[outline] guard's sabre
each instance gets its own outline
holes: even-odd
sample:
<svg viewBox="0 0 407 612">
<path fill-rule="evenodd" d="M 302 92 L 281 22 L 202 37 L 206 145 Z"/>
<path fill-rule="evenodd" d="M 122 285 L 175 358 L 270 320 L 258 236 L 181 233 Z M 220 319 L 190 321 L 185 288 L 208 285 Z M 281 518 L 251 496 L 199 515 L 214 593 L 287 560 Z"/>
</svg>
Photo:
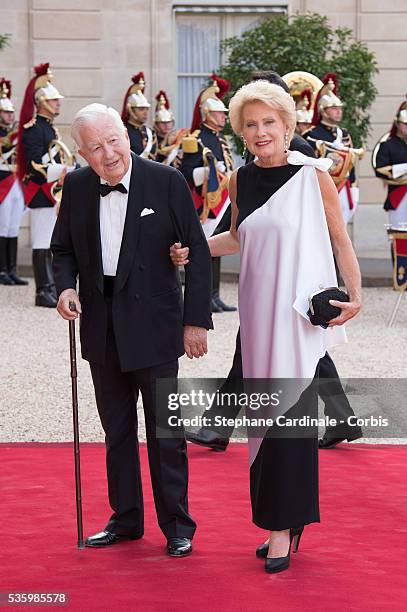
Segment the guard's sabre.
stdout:
<svg viewBox="0 0 407 612">
<path fill-rule="evenodd" d="M 80 463 L 79 423 L 78 414 L 77 372 L 76 351 L 75 320 L 69 320 L 69 327 L 70 355 L 71 375 L 72 397 L 73 423 L 74 441 L 75 476 L 76 494 L 76 511 L 77 519 L 78 549 L 84 549 L 83 533 L 82 510 L 81 484 Z M 76 307 L 74 302 L 69 302 L 69 309 L 76 312 Z"/>
</svg>

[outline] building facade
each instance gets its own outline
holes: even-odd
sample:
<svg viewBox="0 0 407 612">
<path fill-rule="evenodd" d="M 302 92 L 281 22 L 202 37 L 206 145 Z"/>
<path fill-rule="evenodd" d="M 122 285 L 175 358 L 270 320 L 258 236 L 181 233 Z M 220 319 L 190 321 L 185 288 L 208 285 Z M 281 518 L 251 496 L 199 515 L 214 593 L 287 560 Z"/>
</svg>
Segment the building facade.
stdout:
<svg viewBox="0 0 407 612">
<path fill-rule="evenodd" d="M 327 15 L 332 25 L 351 27 L 356 40 L 364 41 L 376 55 L 380 72 L 376 78 L 378 96 L 371 110 L 372 130 L 367 144 L 368 152 L 359 165 L 361 204 L 355 217 L 353 234 L 355 247 L 360 256 L 389 256 L 384 225 L 387 219 L 382 207 L 384 188 L 371 169 L 370 152 L 377 140 L 390 126 L 395 111 L 407 90 L 407 0 L 397 0 L 387 3 L 377 0 L 232 0 L 86 0 L 16 0 L 0 6 L 0 32 L 11 34 L 10 45 L 0 52 L 0 73 L 13 81 L 13 99 L 18 110 L 33 65 L 47 61 L 51 63 L 57 87 L 66 96 L 57 122 L 63 136 L 69 143 L 68 127 L 77 109 L 97 100 L 120 109 L 132 75 L 141 70 L 145 72 L 147 97 L 151 99 L 159 89 L 167 90 L 180 127 L 188 125 L 196 95 L 210 72 L 218 67 L 222 60 L 219 49 L 219 41 L 254 26 L 260 20 L 276 13 L 317 12 Z M 22 242 L 29 243 L 29 222 L 27 218 L 23 231 Z"/>
</svg>

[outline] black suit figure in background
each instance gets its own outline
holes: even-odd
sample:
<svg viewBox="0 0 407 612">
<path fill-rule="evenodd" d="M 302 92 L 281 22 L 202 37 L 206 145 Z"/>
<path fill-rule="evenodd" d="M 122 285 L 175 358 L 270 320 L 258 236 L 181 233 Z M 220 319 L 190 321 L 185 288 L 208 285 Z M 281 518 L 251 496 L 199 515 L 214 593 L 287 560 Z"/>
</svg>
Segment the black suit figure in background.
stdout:
<svg viewBox="0 0 407 612">
<path fill-rule="evenodd" d="M 170 107 L 170 103 L 166 91 L 160 90 L 156 96 L 156 108 L 154 120 L 154 126 L 157 136 L 157 152 L 156 161 L 179 169 L 182 162 L 182 141 L 189 131 L 185 128 L 175 129 L 175 120 L 174 115 Z"/>
<path fill-rule="evenodd" d="M 272 71 L 261 71 L 253 73 L 253 80 L 263 79 L 280 86 L 296 100 L 297 114 L 297 119 L 309 120 L 313 112 L 312 105 L 315 101 L 320 81 L 313 75 L 303 72 L 290 73 L 282 77 Z M 319 360 L 318 375 L 318 393 L 324 403 L 324 410 L 325 416 L 346 422 L 354 413 L 345 394 L 335 365 L 328 353 Z M 187 432 L 186 436 L 189 441 L 209 448 L 216 451 L 225 451 L 235 427 L 224 427 L 218 428 L 213 424 L 211 428 L 201 428 L 197 433 Z M 237 335 L 232 367 L 219 394 L 238 393 L 243 391 L 242 381 L 243 375 L 240 335 L 240 329 Z M 332 448 L 346 439 L 350 441 L 363 437 L 361 427 L 351 427 L 342 425 L 336 429 L 331 428 L 327 429 L 323 437 L 319 442 L 319 448 L 327 449 Z M 232 404 L 224 406 L 215 406 L 206 412 L 205 416 L 212 419 L 212 424 L 217 415 L 230 419 L 235 420 L 240 411 L 240 407 Z M 290 144 L 290 150 L 298 151 L 310 157 L 315 157 L 313 149 L 297 132 L 293 137 Z M 304 100 L 304 89 L 310 101 L 309 115 L 305 116 L 302 112 L 299 118 L 297 99 Z M 250 163 L 254 158 L 252 154 L 246 153 L 245 164 Z M 183 262 L 173 261 L 179 265 Z M 172 248 L 172 256 L 176 256 Z"/>
<path fill-rule="evenodd" d="M 398 109 L 392 125 L 391 130 L 384 135 L 375 146 L 372 156 L 372 164 L 377 177 L 383 180 L 387 187 L 387 196 L 384 204 L 384 208 L 389 214 L 389 224 L 394 227 L 400 227 L 407 225 L 407 100 L 404 100 Z"/>
<path fill-rule="evenodd" d="M 227 108 L 221 99 L 229 89 L 229 83 L 213 74 L 212 79 L 212 84 L 200 93 L 195 105 L 191 128 L 191 134 L 183 139 L 182 143 L 183 155 L 180 169 L 189 184 L 204 232 L 207 238 L 227 230 L 230 226 L 230 201 L 228 191 L 228 181 L 233 168 L 232 155 L 227 141 L 221 130 L 225 127 Z M 227 306 L 220 297 L 220 276 L 221 258 L 212 258 L 212 312 L 217 313 L 236 310 L 235 306 Z"/>
<path fill-rule="evenodd" d="M 157 436 L 157 427 L 168 423 L 168 406 L 158 402 L 156 383 L 161 378 L 177 379 L 178 359 L 185 351 L 190 358 L 203 356 L 207 349 L 206 341 L 207 329 L 212 328 L 210 309 L 210 258 L 208 246 L 201 229 L 187 184 L 179 172 L 131 154 L 127 132 L 117 111 L 99 104 L 92 104 L 78 112 L 72 126 L 72 135 L 82 155 L 90 165 L 68 175 L 64 185 L 62 202 L 52 241 L 54 274 L 59 297 L 58 312 L 67 320 L 78 317 L 68 307 L 72 300 L 81 316 L 80 326 L 82 355 L 90 364 L 99 414 L 106 436 L 109 499 L 113 514 L 104 530 L 86 540 L 86 546 L 98 547 L 112 544 L 124 538 L 136 539 L 142 537 L 144 529 L 143 505 L 137 433 L 137 397 L 141 391 L 145 416 L 149 463 L 158 522 L 167 540 L 167 552 L 173 556 L 184 556 L 192 551 L 191 541 L 197 526 L 188 512 L 187 486 L 188 478 L 187 450 L 183 430 L 177 427 L 173 436 Z M 184 307 L 178 274 L 169 257 L 169 247 L 177 238 L 191 243 L 191 263 L 186 273 Z M 79 296 L 75 290 L 79 278 Z"/>
<path fill-rule="evenodd" d="M 304 131 L 303 135 L 314 149 L 318 157 L 328 157 L 334 161 L 329 172 L 337 188 L 345 224 L 351 220 L 358 206 L 359 198 L 355 169 L 355 160 L 363 156 L 365 150 L 353 148 L 352 138 L 347 129 L 340 126 L 343 114 L 343 103 L 338 96 L 338 80 L 335 73 L 328 73 L 323 79 L 323 85 L 317 94 L 313 108 L 312 127 L 308 131 Z"/>
<path fill-rule="evenodd" d="M 17 261 L 18 239 L 21 221 L 25 208 L 23 194 L 16 173 L 16 148 L 18 132 L 15 121 L 15 110 L 11 98 L 11 83 L 3 77 L 0 81 L 0 284 L 7 285 L 27 285 L 28 283 L 17 275 Z"/>
<path fill-rule="evenodd" d="M 135 154 L 150 160 L 155 160 L 157 153 L 157 136 L 155 130 L 147 125 L 149 112 L 151 106 L 144 94 L 145 86 L 144 72 L 140 72 L 132 77 L 133 84 L 129 87 L 125 95 L 122 111 L 122 119 L 127 129 L 130 141 L 131 149 Z"/>
<path fill-rule="evenodd" d="M 17 158 L 18 172 L 22 185 L 26 205 L 30 210 L 32 250 L 32 259 L 36 289 L 35 305 L 43 307 L 56 307 L 57 301 L 52 271 L 50 242 L 57 215 L 55 206 L 57 202 L 54 190 L 59 179 L 71 164 L 72 160 L 66 160 L 67 164 L 62 163 L 61 155 L 63 150 L 70 156 L 69 152 L 62 142 L 58 132 L 53 123 L 60 111 L 60 102 L 63 97 L 51 82 L 52 76 L 48 63 L 34 67 L 35 75 L 28 84 L 20 114 L 20 120 Z M 53 175 L 56 169 L 59 175 Z"/>
</svg>

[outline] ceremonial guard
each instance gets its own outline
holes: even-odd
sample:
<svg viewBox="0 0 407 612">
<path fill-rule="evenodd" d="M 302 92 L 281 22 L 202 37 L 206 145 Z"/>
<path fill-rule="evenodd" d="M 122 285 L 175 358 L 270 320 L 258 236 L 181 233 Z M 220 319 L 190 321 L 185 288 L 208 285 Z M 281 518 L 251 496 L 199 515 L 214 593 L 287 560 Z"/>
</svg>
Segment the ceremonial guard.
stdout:
<svg viewBox="0 0 407 612">
<path fill-rule="evenodd" d="M 374 148 L 372 158 L 372 164 L 377 177 L 381 178 L 387 185 L 388 189 L 384 208 L 389 214 L 389 222 L 392 227 L 400 227 L 407 226 L 407 99 L 400 106 L 394 119 L 390 132 L 387 132 L 379 141 Z"/>
<path fill-rule="evenodd" d="M 183 128 L 178 130 L 175 129 L 175 121 L 173 113 L 170 108 L 170 103 L 165 91 L 160 90 L 156 97 L 156 108 L 154 126 L 157 136 L 157 152 L 156 161 L 174 167 L 179 168 L 182 160 L 182 139 L 188 134 L 188 130 Z"/>
<path fill-rule="evenodd" d="M 35 75 L 30 81 L 26 89 L 20 115 L 17 157 L 18 174 L 21 181 L 26 206 L 30 208 L 32 253 L 32 259 L 36 288 L 35 306 L 56 307 L 57 302 L 51 264 L 50 242 L 57 215 L 56 205 L 60 199 L 61 182 L 65 172 L 73 168 L 73 159 L 68 149 L 61 140 L 58 132 L 53 123 L 60 111 L 60 101 L 63 97 L 51 82 L 52 76 L 48 63 L 34 67 Z"/>
<path fill-rule="evenodd" d="M 122 113 L 122 119 L 127 128 L 130 141 L 131 149 L 135 154 L 148 159 L 155 160 L 157 153 L 157 136 L 154 129 L 147 126 L 150 104 L 144 95 L 145 85 L 144 73 L 140 72 L 132 77 L 132 84 L 128 89 L 124 99 Z"/>
<path fill-rule="evenodd" d="M 296 106 L 296 114 L 297 120 L 296 129 L 296 133 L 301 136 L 312 127 L 312 123 L 314 112 L 315 104 L 318 93 L 323 86 L 323 82 L 319 78 L 312 74 L 304 71 L 294 71 L 284 75 L 282 78 L 288 87 L 289 91 L 295 102 Z"/>
<path fill-rule="evenodd" d="M 7 285 L 27 285 L 27 281 L 20 278 L 17 274 L 17 262 L 18 236 L 22 217 L 25 208 L 23 194 L 16 173 L 16 159 L 17 129 L 15 121 L 15 110 L 11 98 L 11 83 L 3 77 L 0 81 L 0 284 Z"/>
<path fill-rule="evenodd" d="M 313 127 L 303 135 L 315 150 L 318 156 L 332 159 L 333 163 L 329 171 L 337 188 L 344 218 L 346 224 L 353 217 L 359 201 L 359 194 L 356 179 L 354 165 L 357 158 L 361 158 L 364 153 L 363 149 L 354 149 L 349 131 L 340 127 L 343 113 L 343 104 L 337 95 L 338 84 L 335 73 L 328 73 L 323 80 L 323 84 L 316 98 L 312 123 Z"/>
<path fill-rule="evenodd" d="M 213 73 L 211 85 L 203 90 L 199 95 L 195 105 L 190 135 L 184 137 L 182 141 L 183 156 L 180 168 L 190 187 L 197 211 L 199 215 L 203 230 L 207 238 L 230 229 L 230 201 L 228 193 L 228 181 L 233 168 L 232 155 L 227 141 L 222 132 L 226 122 L 228 109 L 221 100 L 230 87 L 228 82 Z M 220 258 L 212 258 L 212 312 L 235 311 L 236 307 L 226 305 L 219 296 L 220 284 Z"/>
</svg>

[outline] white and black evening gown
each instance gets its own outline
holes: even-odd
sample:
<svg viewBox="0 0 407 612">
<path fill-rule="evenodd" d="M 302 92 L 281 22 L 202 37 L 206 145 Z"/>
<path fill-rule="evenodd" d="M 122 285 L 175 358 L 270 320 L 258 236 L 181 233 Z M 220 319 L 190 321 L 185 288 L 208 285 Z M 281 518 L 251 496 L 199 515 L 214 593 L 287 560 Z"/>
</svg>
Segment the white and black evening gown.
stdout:
<svg viewBox="0 0 407 612">
<path fill-rule="evenodd" d="M 259 167 L 254 161 L 238 169 L 237 178 L 237 201 L 238 211 L 237 226 L 241 257 L 241 266 L 239 284 L 239 306 L 243 370 L 244 379 L 294 379 L 299 380 L 289 407 L 289 416 L 317 415 L 317 393 L 310 383 L 314 378 L 319 360 L 331 346 L 347 341 L 343 327 L 324 329 L 312 325 L 306 315 L 309 296 L 320 288 L 337 285 L 333 255 L 316 169 L 327 171 L 330 160 L 310 158 L 298 152 L 289 152 L 287 165 L 269 168 Z M 266 429 L 255 437 L 249 435 L 251 501 L 254 524 L 266 529 L 279 530 L 319 521 L 318 486 L 318 457 L 317 434 L 302 438 L 287 438 L 275 437 Z"/>
</svg>

